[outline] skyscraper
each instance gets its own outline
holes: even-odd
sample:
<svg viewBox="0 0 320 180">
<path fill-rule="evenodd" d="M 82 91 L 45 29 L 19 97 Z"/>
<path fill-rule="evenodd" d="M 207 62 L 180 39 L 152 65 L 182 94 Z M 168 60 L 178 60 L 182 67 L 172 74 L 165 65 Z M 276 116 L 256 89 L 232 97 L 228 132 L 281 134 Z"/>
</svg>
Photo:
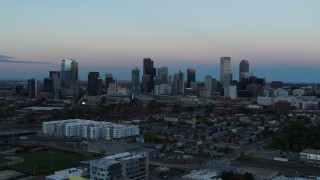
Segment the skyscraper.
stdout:
<svg viewBox="0 0 320 180">
<path fill-rule="evenodd" d="M 159 84 L 168 84 L 168 67 L 160 67 L 162 68 L 158 68 L 158 72 Z"/>
<path fill-rule="evenodd" d="M 172 93 L 175 94 L 179 94 L 184 95 L 185 93 L 184 79 L 184 75 L 180 70 L 179 73 L 175 74 L 174 74 L 173 78 L 172 87 Z"/>
<path fill-rule="evenodd" d="M 143 61 L 143 76 L 145 75 L 149 75 L 150 77 L 150 79 L 147 84 L 143 82 L 143 91 L 146 92 L 151 92 L 154 88 L 154 84 L 153 79 L 156 75 L 156 68 L 154 68 L 154 62 L 149 58 L 144 58 Z M 144 85 L 148 85 L 146 86 L 144 86 Z"/>
<path fill-rule="evenodd" d="M 54 94 L 54 84 L 53 79 L 49 77 L 50 78 L 44 78 L 43 83 L 43 92 L 47 92 L 53 94 Z"/>
<path fill-rule="evenodd" d="M 138 94 L 140 91 L 140 86 L 139 79 L 140 75 L 140 71 L 137 67 L 133 69 L 132 72 L 132 79 L 131 77 L 132 83 L 132 94 Z"/>
<path fill-rule="evenodd" d="M 221 57 L 220 60 L 220 83 L 224 86 L 222 87 L 230 85 L 231 79 L 231 58 L 229 57 Z"/>
<path fill-rule="evenodd" d="M 188 68 L 190 69 L 187 69 L 187 88 L 190 88 L 190 85 L 191 81 L 196 82 L 195 80 L 196 78 L 196 70 L 192 68 Z"/>
<path fill-rule="evenodd" d="M 36 80 L 33 78 L 28 80 L 27 93 L 28 97 L 33 98 L 36 96 Z"/>
<path fill-rule="evenodd" d="M 78 63 L 73 59 L 64 59 L 62 60 L 61 71 L 61 87 L 67 89 L 75 90 L 76 87 L 78 83 Z"/>
<path fill-rule="evenodd" d="M 106 73 L 105 76 L 105 89 L 107 90 L 109 88 L 109 84 L 113 82 L 114 81 L 113 76 L 112 74 L 108 73 Z"/>
<path fill-rule="evenodd" d="M 50 71 L 49 75 L 51 75 L 48 77 L 52 78 L 53 82 L 53 86 L 55 98 L 58 98 L 59 96 L 59 92 L 61 85 L 60 71 Z"/>
<path fill-rule="evenodd" d="M 143 75 L 142 78 L 142 92 L 145 93 L 153 91 L 151 89 L 147 89 L 151 87 L 150 86 L 149 84 L 151 83 L 151 76 L 149 75 Z"/>
<path fill-rule="evenodd" d="M 209 75 L 208 74 L 205 78 L 205 93 L 206 97 L 210 97 L 212 93 L 213 87 L 213 80 L 211 76 Z"/>
<path fill-rule="evenodd" d="M 143 71 L 144 71 L 143 75 L 150 75 L 152 80 L 153 80 L 154 76 L 156 76 L 156 69 L 154 67 L 154 62 L 149 58 L 144 58 L 143 61 L 143 69 L 144 67 Z"/>
<path fill-rule="evenodd" d="M 99 89 L 100 86 L 101 88 L 101 83 L 99 86 L 99 72 L 89 72 L 88 77 L 87 91 L 87 95 L 91 96 L 95 96 L 98 95 Z"/>
<path fill-rule="evenodd" d="M 243 76 L 243 73 L 249 73 L 249 62 L 246 60 L 242 60 L 239 65 L 239 82 L 240 82 Z"/>
</svg>

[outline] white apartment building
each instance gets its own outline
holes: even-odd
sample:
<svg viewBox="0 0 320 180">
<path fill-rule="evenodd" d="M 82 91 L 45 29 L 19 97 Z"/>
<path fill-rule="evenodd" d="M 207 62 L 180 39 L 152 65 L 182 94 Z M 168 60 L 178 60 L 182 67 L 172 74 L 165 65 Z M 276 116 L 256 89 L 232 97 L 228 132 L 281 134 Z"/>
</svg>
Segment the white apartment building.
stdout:
<svg viewBox="0 0 320 180">
<path fill-rule="evenodd" d="M 148 157 L 146 153 L 138 154 L 132 154 L 128 152 L 124 152 L 126 153 L 121 153 L 105 157 L 101 159 L 95 160 L 90 161 L 90 180 L 101 180 L 118 179 L 122 179 L 143 180 L 148 179 L 149 163 Z"/>
<path fill-rule="evenodd" d="M 310 149 L 306 149 L 301 152 L 300 153 L 300 160 L 305 162 L 312 163 L 320 164 L 320 150 Z"/>
<path fill-rule="evenodd" d="M 284 89 L 280 88 L 273 90 L 273 95 L 276 96 L 287 97 L 288 95 L 288 91 Z"/>
<path fill-rule="evenodd" d="M 120 124 L 116 124 L 108 122 L 98 122 L 90 120 L 72 119 L 67 120 L 43 122 L 42 126 L 42 130 L 43 134 L 53 136 L 75 137 L 91 139 L 111 139 L 115 138 L 116 139 L 123 138 L 131 136 L 139 135 L 139 126 L 134 125 Z"/>
<path fill-rule="evenodd" d="M 293 96 L 303 96 L 304 94 L 304 90 L 302 89 L 294 89 L 293 92 Z"/>
<path fill-rule="evenodd" d="M 266 106 L 272 106 L 279 101 L 286 101 L 290 103 L 290 104 L 298 109 L 312 109 L 314 110 L 319 109 L 319 101 L 316 97 L 312 96 L 286 96 L 268 97 L 264 97 L 260 96 L 257 98 L 257 102 L 259 105 Z"/>
</svg>

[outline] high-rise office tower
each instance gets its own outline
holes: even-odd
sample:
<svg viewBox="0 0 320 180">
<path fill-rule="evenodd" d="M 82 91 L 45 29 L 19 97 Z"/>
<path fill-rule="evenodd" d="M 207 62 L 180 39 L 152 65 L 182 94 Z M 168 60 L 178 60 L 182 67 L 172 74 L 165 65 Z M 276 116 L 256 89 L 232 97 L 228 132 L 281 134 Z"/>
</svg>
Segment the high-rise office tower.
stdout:
<svg viewBox="0 0 320 180">
<path fill-rule="evenodd" d="M 138 94 L 140 91 L 140 81 L 139 83 L 140 79 L 139 81 L 140 73 L 140 71 L 137 67 L 133 69 L 132 72 L 132 79 L 131 77 L 132 83 L 132 94 Z"/>
<path fill-rule="evenodd" d="M 239 83 L 244 75 L 244 73 L 249 73 L 249 62 L 246 60 L 242 60 L 239 65 Z"/>
<path fill-rule="evenodd" d="M 49 77 L 52 78 L 53 82 L 53 86 L 54 92 L 55 97 L 58 97 L 60 88 L 61 88 L 61 84 L 60 71 L 50 71 L 49 73 Z"/>
<path fill-rule="evenodd" d="M 61 71 L 61 87 L 67 89 L 75 90 L 78 84 L 78 63 L 74 60 L 76 59 L 64 59 L 62 60 Z"/>
<path fill-rule="evenodd" d="M 98 95 L 99 89 L 99 87 L 100 86 L 101 88 L 101 84 L 99 85 L 99 79 L 99 72 L 89 72 L 88 77 L 87 91 L 87 95 L 91 96 L 95 96 Z M 101 83 L 101 80 L 100 82 Z"/>
<path fill-rule="evenodd" d="M 190 84 L 192 81 L 195 82 L 197 81 L 195 81 L 196 77 L 196 70 L 192 68 L 188 68 L 190 69 L 187 69 L 187 88 L 190 88 Z"/>
<path fill-rule="evenodd" d="M 151 82 L 151 76 L 149 75 L 143 75 L 142 78 L 142 92 L 145 93 L 153 91 L 147 88 L 150 88 L 150 85 L 149 85 Z"/>
<path fill-rule="evenodd" d="M 213 80 L 211 76 L 209 75 L 208 74 L 205 78 L 205 93 L 206 97 L 210 97 L 212 93 L 213 85 Z"/>
<path fill-rule="evenodd" d="M 28 80 L 27 93 L 28 97 L 32 98 L 36 96 L 36 86 L 37 88 L 36 84 L 36 80 L 33 78 Z"/>
<path fill-rule="evenodd" d="M 54 94 L 54 84 L 53 79 L 49 77 L 50 78 L 44 78 L 43 83 L 43 92 L 47 92 L 53 94 Z"/>
<path fill-rule="evenodd" d="M 222 87 L 230 85 L 231 79 L 231 58 L 229 57 L 221 57 L 220 60 L 220 83 L 224 86 Z"/>
<path fill-rule="evenodd" d="M 105 85 L 106 91 L 109 87 L 109 84 L 113 82 L 114 82 L 113 75 L 110 73 L 106 73 L 105 76 Z"/>
<path fill-rule="evenodd" d="M 158 72 L 159 84 L 168 84 L 168 67 L 160 67 L 162 68 L 158 68 Z"/>
<path fill-rule="evenodd" d="M 144 91 L 147 90 L 146 92 L 151 92 L 154 88 L 154 84 L 153 79 L 156 75 L 156 68 L 154 68 L 154 62 L 149 58 L 144 58 L 143 61 L 143 75 L 150 75 L 151 79 L 150 80 L 147 84 L 148 87 L 143 87 Z"/>
<path fill-rule="evenodd" d="M 144 67 L 143 71 L 144 71 L 143 75 L 150 75 L 152 80 L 154 77 L 155 75 L 156 77 L 156 69 L 154 67 L 154 62 L 149 58 L 144 58 L 143 61 L 143 69 Z"/>
<path fill-rule="evenodd" d="M 180 94 L 184 95 L 185 93 L 184 79 L 184 75 L 180 70 L 179 73 L 175 74 L 174 74 L 173 78 L 172 87 L 172 93 L 175 94 Z"/>
<path fill-rule="evenodd" d="M 42 80 L 36 80 L 36 90 L 35 94 L 36 96 L 40 95 L 41 92 L 43 92 L 43 84 L 44 84 Z"/>
</svg>

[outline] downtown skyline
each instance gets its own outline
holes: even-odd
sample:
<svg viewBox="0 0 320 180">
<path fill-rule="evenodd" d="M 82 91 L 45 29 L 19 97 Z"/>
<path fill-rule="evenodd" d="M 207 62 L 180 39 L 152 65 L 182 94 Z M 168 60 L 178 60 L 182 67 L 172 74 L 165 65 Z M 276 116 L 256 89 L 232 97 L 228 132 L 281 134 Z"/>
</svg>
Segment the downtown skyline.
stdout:
<svg viewBox="0 0 320 180">
<path fill-rule="evenodd" d="M 142 58 L 149 58 L 155 61 L 155 68 L 164 67 L 169 67 L 169 74 L 174 74 L 180 70 L 185 73 L 188 68 L 195 68 L 197 72 L 196 81 L 203 81 L 206 75 L 211 75 L 214 79 L 219 79 L 219 63 L 220 57 L 225 56 L 231 57 L 231 71 L 233 75 L 233 79 L 237 79 L 239 62 L 244 59 L 250 61 L 250 71 L 256 76 L 265 77 L 267 81 L 278 80 L 288 82 L 319 82 L 320 70 L 320 54 L 317 49 L 320 45 L 320 24 L 318 7 L 320 2 L 316 1 L 280 1 L 256 2 L 252 0 L 236 1 L 203 1 L 199 2 L 191 1 L 163 1 L 151 2 L 145 1 L 120 3 L 116 1 L 96 1 L 92 2 L 78 1 L 34 1 L 23 2 L 14 0 L 1 2 L 0 10 L 0 18 L 2 25 L 0 32 L 0 79 L 24 79 L 33 78 L 42 79 L 48 76 L 48 70 L 60 70 L 60 63 L 62 59 L 75 57 L 79 65 L 79 74 L 80 80 L 86 80 L 89 72 L 112 73 L 115 78 L 121 80 L 130 80 L 132 68 L 136 67 L 142 70 Z"/>
</svg>

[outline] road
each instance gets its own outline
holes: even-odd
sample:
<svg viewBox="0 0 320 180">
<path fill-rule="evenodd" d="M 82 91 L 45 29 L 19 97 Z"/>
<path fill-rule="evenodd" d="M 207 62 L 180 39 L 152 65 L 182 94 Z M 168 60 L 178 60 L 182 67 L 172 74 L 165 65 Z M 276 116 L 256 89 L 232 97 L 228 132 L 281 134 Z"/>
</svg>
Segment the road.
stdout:
<svg viewBox="0 0 320 180">
<path fill-rule="evenodd" d="M 260 142 L 256 144 L 240 147 L 240 148 L 235 150 L 234 152 L 223 157 L 219 160 L 215 160 L 207 162 L 203 165 L 203 166 L 207 168 L 211 168 L 220 171 L 232 171 L 236 170 L 236 167 L 230 165 L 230 162 L 233 160 L 237 159 L 241 154 L 242 153 L 244 153 L 244 155 L 247 155 L 251 153 L 256 151 L 256 150 L 261 148 L 271 142 L 272 141 L 268 140 L 266 141 Z"/>
</svg>

